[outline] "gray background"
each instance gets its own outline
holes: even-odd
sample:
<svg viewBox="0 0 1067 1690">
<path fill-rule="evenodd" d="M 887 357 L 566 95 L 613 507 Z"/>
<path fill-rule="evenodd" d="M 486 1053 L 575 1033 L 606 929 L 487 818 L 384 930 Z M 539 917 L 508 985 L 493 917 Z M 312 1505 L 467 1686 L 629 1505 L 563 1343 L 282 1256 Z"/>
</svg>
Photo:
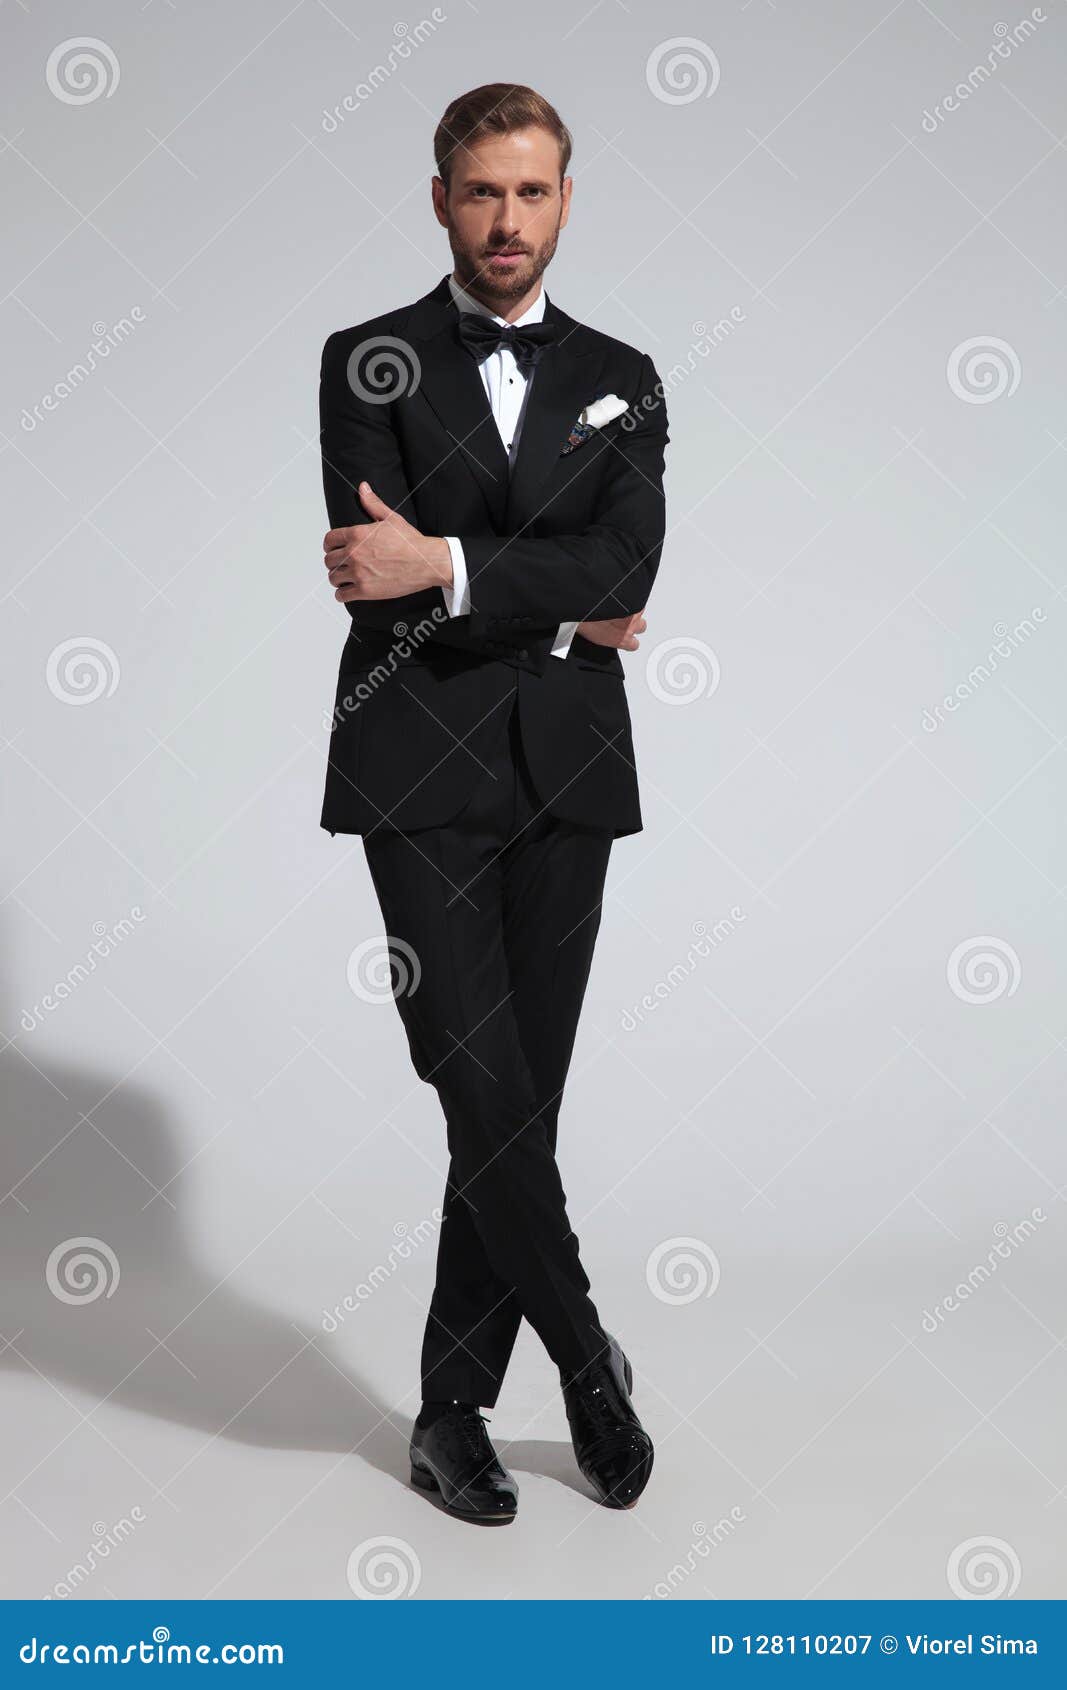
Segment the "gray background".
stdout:
<svg viewBox="0 0 1067 1690">
<path fill-rule="evenodd" d="M 1064 668 L 1062 555 L 1065 19 L 1058 3 L 956 110 L 922 121 L 1024 15 L 986 0 L 831 4 L 446 6 L 398 17 L 365 4 L 158 4 L 5 8 L 2 496 L 5 519 L 2 1297 L 2 1595 L 351 1597 L 382 1585 L 413 1596 L 1063 1596 L 1064 1455 Z M 560 1132 L 565 1185 L 602 1312 L 631 1352 L 658 1466 L 641 1507 L 623 1516 L 596 1507 L 574 1468 L 552 1367 L 527 1328 L 490 1429 L 523 1488 L 519 1520 L 503 1534 L 464 1530 L 406 1488 L 406 1447 L 446 1152 L 436 1096 L 414 1078 L 398 1018 L 372 966 L 349 987 L 348 958 L 382 931 L 359 844 L 318 830 L 334 673 L 348 618 L 323 581 L 316 397 L 325 334 L 427 292 L 451 265 L 428 199 L 433 125 L 454 94 L 508 76 L 543 90 L 574 130 L 574 209 L 547 284 L 561 306 L 673 368 L 667 543 L 641 651 L 626 658 L 647 826 L 613 852 L 607 908 Z M 115 56 L 94 100 L 64 101 L 45 76 L 51 50 L 89 29 Z M 134 323 L 100 368 L 25 426 L 104 325 Z M 84 1237 L 105 1266 L 78 1289 L 48 1257 Z M 671 84 L 676 37 L 697 38 L 695 82 Z M 124 924 L 110 954 L 79 976 L 95 937 Z M 322 115 L 349 94 L 357 106 L 331 132 Z"/>
</svg>

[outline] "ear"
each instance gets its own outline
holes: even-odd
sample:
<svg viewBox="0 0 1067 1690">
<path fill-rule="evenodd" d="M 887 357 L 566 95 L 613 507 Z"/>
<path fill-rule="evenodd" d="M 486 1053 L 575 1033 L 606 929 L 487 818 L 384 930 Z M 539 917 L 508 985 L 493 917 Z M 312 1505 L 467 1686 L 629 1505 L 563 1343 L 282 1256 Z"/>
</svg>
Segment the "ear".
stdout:
<svg viewBox="0 0 1067 1690">
<path fill-rule="evenodd" d="M 431 181 L 432 202 L 435 215 L 440 225 L 446 228 L 448 223 L 447 208 L 447 189 L 443 179 L 435 174 Z"/>
<path fill-rule="evenodd" d="M 566 226 L 569 214 L 573 181 L 570 176 L 566 176 L 561 186 L 561 205 L 560 228 Z"/>
</svg>

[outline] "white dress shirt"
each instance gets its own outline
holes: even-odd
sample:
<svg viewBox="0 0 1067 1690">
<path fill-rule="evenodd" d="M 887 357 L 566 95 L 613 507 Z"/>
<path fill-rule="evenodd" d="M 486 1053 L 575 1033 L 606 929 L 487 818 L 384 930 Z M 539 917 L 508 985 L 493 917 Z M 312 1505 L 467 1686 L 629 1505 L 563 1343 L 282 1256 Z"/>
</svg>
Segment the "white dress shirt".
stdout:
<svg viewBox="0 0 1067 1690">
<path fill-rule="evenodd" d="M 520 422 L 528 383 L 510 350 L 502 346 L 477 366 L 504 446 L 510 456 Z M 469 580 L 462 546 L 458 537 L 445 536 L 452 562 L 453 582 L 451 589 L 442 589 L 449 616 L 467 615 L 470 610 Z M 448 279 L 452 297 L 459 310 L 480 312 L 501 326 L 507 321 L 491 312 L 462 288 L 453 275 Z M 565 659 L 578 622 L 561 623 L 550 654 Z M 531 306 L 513 322 L 515 327 L 541 322 L 544 316 L 545 297 L 543 289 Z"/>
</svg>

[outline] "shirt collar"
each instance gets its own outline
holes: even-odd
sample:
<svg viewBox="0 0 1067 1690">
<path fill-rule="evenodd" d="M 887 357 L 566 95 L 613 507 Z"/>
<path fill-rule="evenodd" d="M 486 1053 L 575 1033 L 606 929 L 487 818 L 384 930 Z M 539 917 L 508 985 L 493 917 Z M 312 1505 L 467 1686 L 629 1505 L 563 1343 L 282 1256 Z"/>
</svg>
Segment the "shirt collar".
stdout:
<svg viewBox="0 0 1067 1690">
<path fill-rule="evenodd" d="M 504 324 L 505 320 L 491 311 L 466 291 L 456 280 L 453 274 L 448 278 L 452 299 L 460 311 L 475 311 L 488 316 L 498 324 Z M 543 287 L 537 297 L 528 309 L 514 321 L 513 326 L 517 327 L 543 321 L 545 313 L 545 295 Z"/>
</svg>

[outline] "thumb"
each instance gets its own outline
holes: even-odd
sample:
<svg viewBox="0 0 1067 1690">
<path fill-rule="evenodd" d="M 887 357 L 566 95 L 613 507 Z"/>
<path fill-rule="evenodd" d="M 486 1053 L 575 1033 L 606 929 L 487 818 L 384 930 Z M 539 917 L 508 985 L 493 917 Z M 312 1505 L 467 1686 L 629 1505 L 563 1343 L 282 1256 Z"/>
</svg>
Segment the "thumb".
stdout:
<svg viewBox="0 0 1067 1690">
<path fill-rule="evenodd" d="M 373 490 L 368 482 L 364 481 L 359 484 L 359 496 L 364 508 L 374 521 L 381 521 L 394 513 L 378 496 Z"/>
</svg>

